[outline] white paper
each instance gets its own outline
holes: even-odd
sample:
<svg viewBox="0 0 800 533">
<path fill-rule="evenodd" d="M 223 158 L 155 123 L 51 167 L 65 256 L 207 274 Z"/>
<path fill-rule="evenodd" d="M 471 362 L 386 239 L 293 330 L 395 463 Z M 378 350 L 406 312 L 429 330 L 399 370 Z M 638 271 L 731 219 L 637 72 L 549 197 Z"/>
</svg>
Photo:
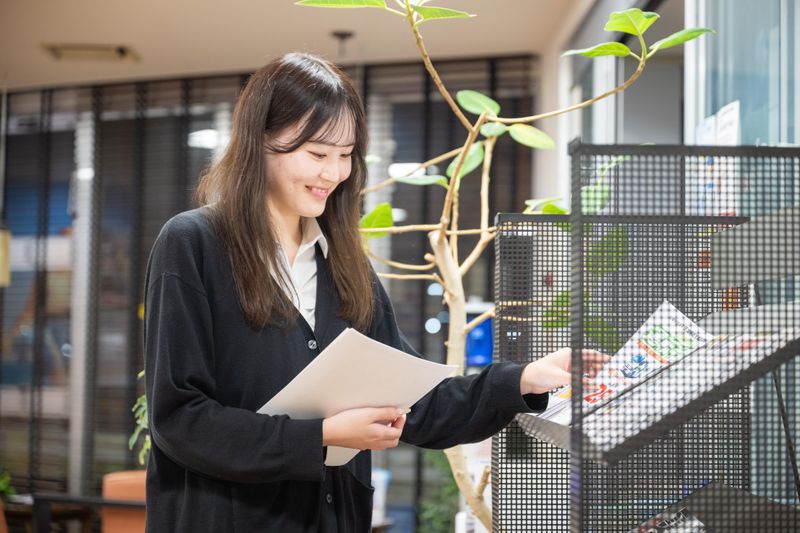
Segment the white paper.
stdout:
<svg viewBox="0 0 800 533">
<path fill-rule="evenodd" d="M 286 415 L 296 419 L 325 418 L 351 408 L 395 406 L 401 408 L 409 408 L 444 379 L 454 374 L 456 366 L 439 364 L 421 359 L 371 339 L 349 328 L 343 332 L 285 387 L 257 411 L 262 414 L 273 415 Z M 341 466 L 351 459 L 361 450 L 329 446 L 325 462 L 326 466 Z"/>
</svg>

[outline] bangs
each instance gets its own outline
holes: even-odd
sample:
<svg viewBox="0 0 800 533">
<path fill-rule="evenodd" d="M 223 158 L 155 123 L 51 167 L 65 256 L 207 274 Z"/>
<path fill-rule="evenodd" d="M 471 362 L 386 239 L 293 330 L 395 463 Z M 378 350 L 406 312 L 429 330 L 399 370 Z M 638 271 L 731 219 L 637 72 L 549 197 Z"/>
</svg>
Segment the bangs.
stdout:
<svg viewBox="0 0 800 533">
<path fill-rule="evenodd" d="M 276 131 L 277 135 L 269 135 L 265 146 L 270 150 L 280 153 L 286 153 L 294 151 L 307 142 L 317 142 L 326 144 L 359 146 L 358 133 L 359 129 L 356 124 L 356 116 L 345 98 L 340 98 L 337 102 L 323 101 L 317 104 L 298 120 L 298 126 L 292 138 L 280 144 L 277 138 L 282 132 Z"/>
</svg>

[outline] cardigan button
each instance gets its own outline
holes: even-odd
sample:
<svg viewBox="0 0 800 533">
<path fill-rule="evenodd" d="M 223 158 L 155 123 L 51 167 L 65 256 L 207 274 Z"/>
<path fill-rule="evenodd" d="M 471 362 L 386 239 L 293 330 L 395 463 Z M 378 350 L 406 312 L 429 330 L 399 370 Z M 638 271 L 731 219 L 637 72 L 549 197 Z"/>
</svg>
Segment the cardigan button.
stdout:
<svg viewBox="0 0 800 533">
<path fill-rule="evenodd" d="M 309 349 L 313 350 L 317 349 L 317 343 L 314 339 L 308 341 L 307 345 Z"/>
<path fill-rule="evenodd" d="M 329 493 L 327 493 L 325 497 L 327 503 L 330 504 L 331 504 L 333 499 L 331 494 Z"/>
</svg>

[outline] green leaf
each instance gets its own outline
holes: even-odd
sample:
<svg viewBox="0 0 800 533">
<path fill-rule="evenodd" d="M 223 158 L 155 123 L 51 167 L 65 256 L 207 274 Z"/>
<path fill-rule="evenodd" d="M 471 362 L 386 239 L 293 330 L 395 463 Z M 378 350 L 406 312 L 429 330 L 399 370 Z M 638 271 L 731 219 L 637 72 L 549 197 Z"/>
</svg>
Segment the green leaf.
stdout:
<svg viewBox="0 0 800 533">
<path fill-rule="evenodd" d="M 713 30 L 708 28 L 686 28 L 652 44 L 648 55 L 653 55 L 657 50 L 668 48 L 679 45 L 694 39 L 706 33 L 717 33 Z"/>
<path fill-rule="evenodd" d="M 385 0 L 297 0 L 294 5 L 314 7 L 335 8 L 379 8 L 386 9 Z"/>
<path fill-rule="evenodd" d="M 534 148 L 551 149 L 555 148 L 555 144 L 551 137 L 542 131 L 534 127 L 527 124 L 512 124 L 509 129 L 509 133 L 514 140 L 521 144 Z"/>
<path fill-rule="evenodd" d="M 468 152 L 464 163 L 461 169 L 459 178 L 468 174 L 483 163 L 484 155 L 484 149 L 482 141 L 477 143 L 473 143 Z M 461 156 L 456 156 L 447 167 L 446 174 L 448 177 L 452 178 L 459 158 Z"/>
<path fill-rule="evenodd" d="M 569 50 L 563 53 L 562 56 L 577 55 L 581 55 L 587 57 L 596 57 L 609 56 L 626 57 L 632 54 L 628 46 L 617 42 L 606 42 L 588 48 L 582 49 Z"/>
<path fill-rule="evenodd" d="M 621 333 L 606 320 L 602 317 L 596 316 L 586 316 L 584 319 L 584 333 L 590 338 L 596 341 L 599 346 L 608 353 L 614 353 L 622 347 L 623 341 Z"/>
<path fill-rule="evenodd" d="M 616 31 L 638 36 L 643 35 L 646 31 L 660 16 L 654 12 L 643 12 L 637 8 L 633 8 L 618 12 L 614 12 L 610 14 L 609 19 L 604 28 L 608 32 Z"/>
<path fill-rule="evenodd" d="M 611 194 L 611 188 L 609 185 L 601 184 L 599 185 L 591 185 L 582 187 L 581 191 L 582 207 L 583 213 L 590 215 L 596 214 L 608 205 Z"/>
<path fill-rule="evenodd" d="M 447 188 L 449 183 L 446 177 L 438 175 L 414 175 L 410 176 L 403 176 L 394 178 L 396 181 L 410 185 L 423 186 L 434 184 L 437 184 Z"/>
<path fill-rule="evenodd" d="M 585 260 L 585 266 L 588 271 L 596 275 L 604 275 L 615 271 L 623 264 L 627 257 L 628 253 L 628 233 L 624 230 L 619 228 L 615 228 L 602 237 L 592 248 L 588 253 Z"/>
<path fill-rule="evenodd" d="M 553 202 L 546 204 L 542 206 L 542 214 L 555 214 L 560 215 L 569 214 L 569 211 L 566 209 Z"/>
<path fill-rule="evenodd" d="M 141 432 L 143 428 L 141 426 L 137 426 L 134 432 L 129 439 L 128 444 L 129 451 L 130 450 L 132 450 L 136 443 Z"/>
<path fill-rule="evenodd" d="M 499 123 L 495 122 L 491 122 L 483 125 L 480 129 L 480 133 L 486 137 L 498 137 L 504 134 L 508 129 L 506 125 Z"/>
<path fill-rule="evenodd" d="M 497 116 L 500 111 L 500 105 L 493 99 L 476 91 L 470 90 L 461 90 L 456 93 L 456 99 L 459 105 L 468 112 L 479 115 L 485 111 L 490 115 Z"/>
<path fill-rule="evenodd" d="M 569 290 L 560 292 L 556 297 L 548 306 L 543 313 L 542 325 L 544 329 L 554 329 L 569 326 L 571 298 Z"/>
<path fill-rule="evenodd" d="M 562 199 L 562 197 L 547 197 L 549 198 L 531 199 L 525 201 L 526 209 L 526 213 L 530 208 L 530 212 L 534 212 L 540 209 L 544 205 Z"/>
<path fill-rule="evenodd" d="M 369 213 L 362 216 L 359 226 L 366 229 L 392 227 L 393 223 L 392 211 L 391 206 L 387 201 L 379 204 Z M 389 232 L 378 232 L 374 233 L 366 233 L 362 234 L 363 237 L 368 238 L 380 237 L 385 235 Z"/>
<path fill-rule="evenodd" d="M 610 170 L 619 165 L 633 158 L 630 156 L 626 155 L 624 156 L 617 156 L 610 159 L 610 160 L 600 167 L 598 174 L 601 181 L 604 180 Z"/>
<path fill-rule="evenodd" d="M 462 11 L 438 7 L 432 7 L 412 6 L 412 10 L 418 14 L 419 14 L 423 21 L 428 20 L 460 18 L 470 18 L 476 15 Z"/>
</svg>

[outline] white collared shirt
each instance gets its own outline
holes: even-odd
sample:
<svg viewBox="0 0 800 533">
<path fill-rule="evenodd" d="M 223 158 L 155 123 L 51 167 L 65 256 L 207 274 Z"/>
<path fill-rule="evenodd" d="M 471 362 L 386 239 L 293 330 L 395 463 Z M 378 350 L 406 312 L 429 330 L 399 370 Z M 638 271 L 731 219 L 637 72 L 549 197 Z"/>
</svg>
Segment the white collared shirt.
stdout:
<svg viewBox="0 0 800 533">
<path fill-rule="evenodd" d="M 315 326 L 315 314 L 317 279 L 316 250 L 315 246 L 318 242 L 325 258 L 328 254 L 328 242 L 315 218 L 301 218 L 302 240 L 295 256 L 293 264 L 288 264 L 288 259 L 283 248 L 279 246 L 279 253 L 290 275 L 292 287 L 283 287 L 287 295 L 311 328 L 313 330 Z"/>
</svg>

